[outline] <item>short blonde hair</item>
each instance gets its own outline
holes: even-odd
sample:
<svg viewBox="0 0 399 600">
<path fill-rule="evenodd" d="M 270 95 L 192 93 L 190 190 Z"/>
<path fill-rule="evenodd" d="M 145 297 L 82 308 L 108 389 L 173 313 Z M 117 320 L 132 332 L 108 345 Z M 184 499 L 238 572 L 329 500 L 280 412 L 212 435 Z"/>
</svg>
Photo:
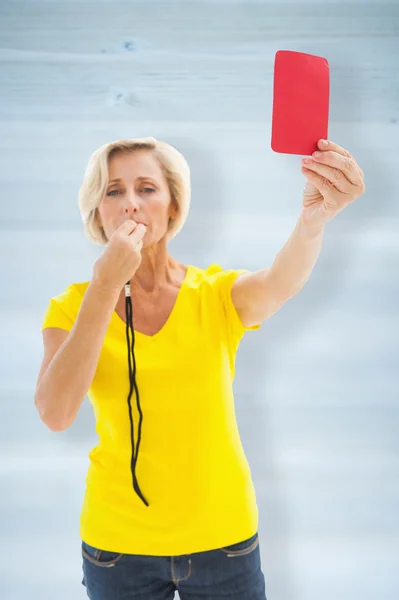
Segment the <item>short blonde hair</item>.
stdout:
<svg viewBox="0 0 399 600">
<path fill-rule="evenodd" d="M 174 238 L 182 228 L 188 216 L 191 198 L 191 188 L 190 171 L 187 161 L 177 149 L 170 145 L 153 137 L 118 140 L 101 146 L 90 157 L 84 176 L 82 184 L 79 189 L 78 200 L 79 207 L 84 226 L 85 233 L 89 240 L 99 245 L 105 246 L 108 242 L 103 229 L 100 225 L 97 218 L 98 208 L 105 194 L 108 183 L 108 163 L 111 156 L 119 152 L 133 152 L 137 150 L 146 150 L 151 151 L 153 155 L 158 161 L 168 184 L 172 201 L 177 205 L 177 215 L 175 219 L 170 219 L 167 234 L 167 241 Z"/>
</svg>

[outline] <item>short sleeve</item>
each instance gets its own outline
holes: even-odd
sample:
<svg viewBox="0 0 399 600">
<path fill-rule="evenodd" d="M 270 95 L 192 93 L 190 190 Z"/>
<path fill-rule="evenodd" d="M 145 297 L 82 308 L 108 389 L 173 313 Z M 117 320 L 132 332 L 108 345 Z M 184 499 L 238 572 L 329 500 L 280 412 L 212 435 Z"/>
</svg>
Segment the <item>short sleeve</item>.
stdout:
<svg viewBox="0 0 399 600">
<path fill-rule="evenodd" d="M 69 331 L 72 329 L 75 320 L 73 306 L 73 287 L 71 285 L 59 295 L 51 298 L 46 308 L 42 323 L 42 330 L 49 327 L 54 327 L 64 329 Z"/>
<path fill-rule="evenodd" d="M 244 326 L 237 312 L 231 296 L 231 290 L 234 282 L 240 274 L 248 272 L 247 269 L 236 270 L 232 269 L 224 270 L 218 265 L 211 265 L 207 271 L 214 278 L 214 284 L 217 291 L 225 320 L 226 330 L 234 349 L 237 349 L 239 343 L 245 332 L 260 329 L 261 323 L 248 327 Z"/>
</svg>

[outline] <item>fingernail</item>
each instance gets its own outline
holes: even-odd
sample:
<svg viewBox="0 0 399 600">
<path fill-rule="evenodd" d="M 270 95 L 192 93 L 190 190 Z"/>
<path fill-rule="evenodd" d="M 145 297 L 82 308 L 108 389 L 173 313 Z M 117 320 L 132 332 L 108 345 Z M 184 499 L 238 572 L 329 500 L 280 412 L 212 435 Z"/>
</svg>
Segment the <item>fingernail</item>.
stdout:
<svg viewBox="0 0 399 600">
<path fill-rule="evenodd" d="M 328 141 L 324 140 L 322 140 L 321 139 L 320 144 L 322 147 L 326 147 L 328 145 Z"/>
</svg>

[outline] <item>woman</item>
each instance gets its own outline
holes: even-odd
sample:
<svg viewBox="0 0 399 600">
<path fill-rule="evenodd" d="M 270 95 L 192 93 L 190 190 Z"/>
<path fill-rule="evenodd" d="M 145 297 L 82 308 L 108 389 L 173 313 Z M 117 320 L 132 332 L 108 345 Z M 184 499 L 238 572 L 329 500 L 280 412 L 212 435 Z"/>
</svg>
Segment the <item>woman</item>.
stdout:
<svg viewBox="0 0 399 600">
<path fill-rule="evenodd" d="M 260 561 L 257 505 L 250 470 L 242 447 L 234 412 L 233 384 L 236 352 L 244 331 L 255 330 L 304 285 L 317 258 L 325 223 L 364 190 L 363 174 L 347 151 L 331 143 L 303 171 L 308 180 L 302 214 L 292 235 L 270 268 L 257 271 L 225 270 L 215 263 L 204 269 L 179 263 L 169 255 L 167 244 L 181 229 L 188 215 L 190 199 L 190 173 L 186 161 L 176 149 L 151 137 L 113 142 L 98 149 L 90 159 L 79 194 L 79 203 L 87 237 L 106 248 L 95 264 L 91 281 L 72 284 L 50 301 L 43 322 L 44 355 L 34 400 L 43 421 L 53 431 L 62 431 L 71 425 L 87 392 L 93 406 L 99 442 L 91 451 L 80 523 L 83 563 L 83 583 L 91 600 L 122 598 L 146 600 L 172 599 L 177 589 L 182 600 L 216 599 L 265 600 L 265 583 Z"/>
</svg>

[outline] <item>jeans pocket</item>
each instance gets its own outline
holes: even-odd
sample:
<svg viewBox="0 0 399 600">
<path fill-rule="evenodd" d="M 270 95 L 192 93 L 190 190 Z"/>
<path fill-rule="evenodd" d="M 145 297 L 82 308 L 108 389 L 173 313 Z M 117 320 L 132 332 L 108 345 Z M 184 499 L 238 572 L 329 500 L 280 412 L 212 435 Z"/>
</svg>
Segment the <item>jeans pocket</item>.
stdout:
<svg viewBox="0 0 399 600">
<path fill-rule="evenodd" d="M 82 555 L 84 559 L 97 566 L 102 567 L 114 567 L 120 560 L 124 555 L 123 553 L 112 552 L 96 548 L 82 541 Z"/>
<path fill-rule="evenodd" d="M 220 551 L 226 553 L 229 557 L 233 557 L 246 555 L 252 553 L 259 544 L 259 537 L 257 531 L 252 537 L 248 539 L 226 547 L 220 548 Z"/>
</svg>

